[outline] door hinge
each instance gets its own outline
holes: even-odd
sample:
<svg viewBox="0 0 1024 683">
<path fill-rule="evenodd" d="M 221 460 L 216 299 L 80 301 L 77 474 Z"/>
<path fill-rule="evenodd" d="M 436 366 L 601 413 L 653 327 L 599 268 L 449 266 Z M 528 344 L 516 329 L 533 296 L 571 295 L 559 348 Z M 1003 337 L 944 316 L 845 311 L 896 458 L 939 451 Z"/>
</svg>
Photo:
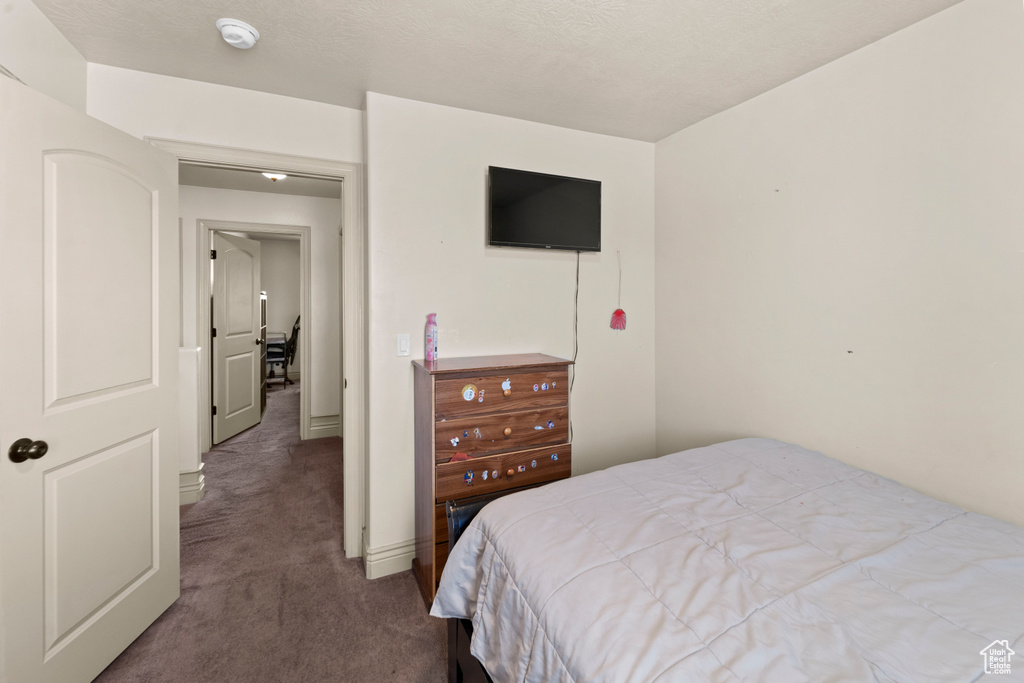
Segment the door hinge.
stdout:
<svg viewBox="0 0 1024 683">
<path fill-rule="evenodd" d="M 217 257 L 217 253 L 216 249 L 211 249 L 210 256 L 211 260 L 215 260 Z"/>
<path fill-rule="evenodd" d="M 217 332 L 216 328 L 212 328 L 212 337 L 215 338 L 217 337 Z"/>
<path fill-rule="evenodd" d="M 216 406 L 212 406 L 212 415 L 216 416 L 217 414 L 217 408 Z"/>
</svg>

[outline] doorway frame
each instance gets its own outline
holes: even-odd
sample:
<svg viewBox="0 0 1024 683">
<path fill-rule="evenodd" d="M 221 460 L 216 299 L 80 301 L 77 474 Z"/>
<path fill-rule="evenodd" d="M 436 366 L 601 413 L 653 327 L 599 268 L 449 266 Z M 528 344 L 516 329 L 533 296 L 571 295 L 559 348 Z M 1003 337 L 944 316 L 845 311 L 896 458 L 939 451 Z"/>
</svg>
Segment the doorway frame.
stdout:
<svg viewBox="0 0 1024 683">
<path fill-rule="evenodd" d="M 366 296 L 367 292 L 365 202 L 362 164 L 146 136 L 145 141 L 176 156 L 180 162 L 248 170 L 275 170 L 342 180 L 342 223 L 341 228 L 342 258 L 340 280 L 342 314 L 341 375 L 338 379 L 341 390 L 342 432 L 344 440 L 343 470 L 344 548 L 346 557 L 361 557 L 367 502 L 366 487 L 367 421 L 368 392 L 366 374 L 368 359 L 366 340 Z M 197 411 L 195 420 L 204 419 Z"/>
<path fill-rule="evenodd" d="M 207 263 L 206 269 L 197 269 L 197 330 L 205 330 L 203 339 L 208 345 L 209 351 L 201 356 L 199 399 L 199 415 L 211 415 L 211 383 L 214 370 L 212 338 L 209 331 L 211 324 L 211 288 L 213 264 L 210 256 L 213 232 L 242 233 L 261 235 L 286 235 L 299 237 L 300 271 L 299 285 L 300 299 L 300 316 L 307 330 L 311 329 L 312 322 L 311 297 L 311 226 L 299 226 L 204 219 L 200 218 L 197 222 L 197 264 Z M 309 332 L 299 335 L 300 419 L 300 438 L 304 440 L 313 438 L 311 426 L 309 384 L 301 382 L 303 378 L 308 378 L 308 360 L 311 356 L 311 341 Z M 201 444 L 205 447 L 206 443 L 212 444 L 211 421 L 207 420 L 200 423 Z"/>
</svg>

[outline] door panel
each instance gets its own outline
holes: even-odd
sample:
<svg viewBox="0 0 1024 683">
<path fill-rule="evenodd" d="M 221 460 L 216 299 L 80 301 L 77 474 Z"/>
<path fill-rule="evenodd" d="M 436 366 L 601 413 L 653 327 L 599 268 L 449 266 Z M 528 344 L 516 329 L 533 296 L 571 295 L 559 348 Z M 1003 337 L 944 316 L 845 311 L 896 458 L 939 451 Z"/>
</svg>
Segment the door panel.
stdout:
<svg viewBox="0 0 1024 683">
<path fill-rule="evenodd" d="M 155 189 L 116 162 L 93 154 L 63 151 L 44 153 L 44 242 L 45 370 L 48 407 L 120 387 L 132 387 L 152 382 L 155 362 L 153 341 L 154 263 L 155 232 L 159 227 L 155 204 Z M 103 341 L 109 352 L 97 353 L 99 345 L 83 343 L 84 336 Z M 95 277 L 99 269 L 108 269 L 117 277 Z M 134 256 L 130 260 L 118 258 L 119 253 Z"/>
<path fill-rule="evenodd" d="M 177 161 L 173 157 L 9 79 L 0 77 L 0 318 L 0 482 L 0 678 L 5 681 L 90 681 L 158 617 L 179 595 L 177 416 L 178 277 L 177 204 Z M 41 458 L 15 462 L 8 455 L 16 439 L 45 440 L 49 449 Z"/>
<path fill-rule="evenodd" d="M 262 349 L 258 342 L 260 338 L 260 245 L 258 241 L 215 232 L 212 237 L 217 256 L 213 263 L 213 326 L 217 331 L 213 339 L 213 394 L 216 411 L 213 420 L 213 442 L 218 443 L 258 423 L 262 416 L 259 395 L 261 380 L 260 360 Z"/>
<path fill-rule="evenodd" d="M 44 569 L 46 590 L 46 647 L 51 648 L 83 624 L 87 618 L 114 604 L 125 591 L 157 565 L 156 548 L 152 542 L 152 522 L 160 512 L 154 509 L 155 453 L 153 434 L 145 434 L 127 442 L 95 453 L 46 473 L 44 477 L 45 536 L 47 540 L 47 562 Z M 92 531 L 87 535 L 80 533 L 83 525 Z M 102 505 L 94 505 L 98 499 L 107 501 Z M 115 489 L 110 482 L 119 482 Z"/>
<path fill-rule="evenodd" d="M 228 279 L 226 286 L 225 338 L 254 334 L 255 306 L 251 293 L 254 287 L 259 291 L 259 282 L 255 265 L 255 254 L 243 249 L 251 249 L 259 254 L 259 243 L 247 239 L 254 244 L 237 243 L 238 237 L 231 240 L 224 239 L 232 246 L 226 247 L 222 243 L 221 248 L 224 252 L 223 276 Z"/>
<path fill-rule="evenodd" d="M 250 379 L 254 371 L 255 361 L 255 352 L 251 351 L 228 358 L 225 363 L 227 380 L 225 389 L 226 417 L 234 417 L 241 411 L 251 408 L 255 404 L 254 388 Z"/>
</svg>

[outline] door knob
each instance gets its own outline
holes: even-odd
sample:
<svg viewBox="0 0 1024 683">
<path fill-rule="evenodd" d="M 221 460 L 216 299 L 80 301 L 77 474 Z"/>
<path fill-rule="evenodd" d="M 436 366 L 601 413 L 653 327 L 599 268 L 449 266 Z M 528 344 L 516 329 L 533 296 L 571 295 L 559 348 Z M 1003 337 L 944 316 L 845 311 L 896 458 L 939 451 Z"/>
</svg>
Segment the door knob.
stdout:
<svg viewBox="0 0 1024 683">
<path fill-rule="evenodd" d="M 44 441 L 33 441 L 28 438 L 22 438 L 14 442 L 10 447 L 8 452 L 10 460 L 16 463 L 20 463 L 30 459 L 38 459 L 44 456 L 48 450 L 48 444 Z"/>
<path fill-rule="evenodd" d="M 259 338 L 258 337 L 255 341 L 256 346 L 257 345 L 261 345 L 263 344 L 263 340 Z"/>
</svg>

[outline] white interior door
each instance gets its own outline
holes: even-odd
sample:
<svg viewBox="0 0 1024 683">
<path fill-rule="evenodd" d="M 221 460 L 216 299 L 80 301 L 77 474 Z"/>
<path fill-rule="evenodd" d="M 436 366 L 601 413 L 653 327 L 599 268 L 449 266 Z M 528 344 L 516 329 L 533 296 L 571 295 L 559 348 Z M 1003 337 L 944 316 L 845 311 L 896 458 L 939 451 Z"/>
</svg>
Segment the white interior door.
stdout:
<svg viewBox="0 0 1024 683">
<path fill-rule="evenodd" d="M 12 80 L 0 76 L 0 600 L 0 681 L 90 681 L 179 596 L 177 456 L 177 361 L 178 326 L 177 159 Z"/>
<path fill-rule="evenodd" d="M 217 255 L 213 262 L 214 275 L 213 290 L 213 395 L 214 399 L 213 442 L 218 443 L 258 423 L 261 418 L 260 386 L 261 382 L 260 289 L 260 245 L 258 241 L 214 232 L 212 242 Z"/>
</svg>

